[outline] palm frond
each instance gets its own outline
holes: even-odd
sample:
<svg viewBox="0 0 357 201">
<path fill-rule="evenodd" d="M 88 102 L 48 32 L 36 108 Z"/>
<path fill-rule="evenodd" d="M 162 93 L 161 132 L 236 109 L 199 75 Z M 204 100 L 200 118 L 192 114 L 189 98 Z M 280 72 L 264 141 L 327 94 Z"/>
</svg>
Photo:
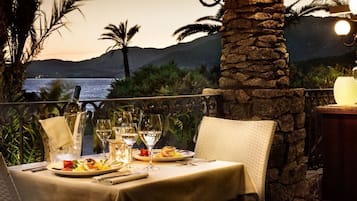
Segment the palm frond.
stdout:
<svg viewBox="0 0 357 201">
<path fill-rule="evenodd" d="M 286 10 L 285 17 L 285 26 L 287 26 L 291 23 L 298 20 L 300 17 L 305 16 L 314 12 L 319 11 L 329 11 L 329 6 L 331 5 L 325 4 L 318 4 L 314 3 L 316 4 L 311 4 L 303 6 L 298 9 L 293 10 L 291 6 L 290 9 L 291 10 Z"/>
<path fill-rule="evenodd" d="M 129 43 L 130 41 L 137 32 L 139 31 L 140 27 L 141 26 L 136 25 L 135 26 L 130 28 L 127 34 L 127 42 Z"/>
<path fill-rule="evenodd" d="M 185 38 L 191 35 L 198 33 L 202 33 L 213 34 L 219 32 L 221 26 L 220 25 L 206 24 L 190 24 L 176 30 L 173 35 L 177 35 L 176 41 L 181 41 Z"/>
<path fill-rule="evenodd" d="M 208 3 L 207 4 L 206 0 L 199 0 L 201 4 L 207 7 L 212 7 L 217 5 L 221 3 L 222 0 L 211 0 L 214 2 Z"/>
<path fill-rule="evenodd" d="M 136 25 L 130 28 L 128 32 L 128 22 L 127 20 L 124 22 L 122 22 L 117 26 L 113 24 L 111 24 L 107 25 L 104 29 L 109 31 L 108 32 L 101 34 L 100 40 L 113 40 L 116 44 L 112 47 L 108 49 L 113 49 L 113 47 L 117 47 L 122 48 L 127 46 L 129 41 L 132 39 L 135 34 L 139 31 L 140 27 L 139 25 Z"/>
<path fill-rule="evenodd" d="M 68 29 L 67 22 L 63 19 L 66 19 L 66 15 L 74 11 L 78 11 L 83 17 L 83 14 L 79 7 L 80 7 L 82 2 L 87 0 L 61 0 L 60 2 L 54 1 L 52 9 L 51 15 L 48 20 L 46 13 L 40 9 L 37 13 L 37 18 L 38 27 L 39 31 L 36 32 L 37 41 L 31 40 L 36 43 L 30 43 L 30 47 L 28 48 L 30 51 L 28 59 L 32 58 L 36 55 L 42 50 L 44 41 L 52 34 L 56 32 L 60 34 L 59 30 L 64 27 Z M 29 62 L 26 60 L 22 62 Z"/>
<path fill-rule="evenodd" d="M 195 22 L 210 21 L 221 23 L 222 23 L 222 19 L 220 18 L 215 17 L 217 16 L 203 16 L 205 17 L 198 18 Z"/>
</svg>

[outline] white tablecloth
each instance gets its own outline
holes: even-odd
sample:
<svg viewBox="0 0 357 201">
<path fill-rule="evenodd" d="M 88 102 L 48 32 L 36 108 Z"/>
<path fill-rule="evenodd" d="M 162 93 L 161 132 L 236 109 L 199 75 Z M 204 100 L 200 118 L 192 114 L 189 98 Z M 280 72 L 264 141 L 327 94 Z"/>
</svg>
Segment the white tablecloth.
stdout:
<svg viewBox="0 0 357 201">
<path fill-rule="evenodd" d="M 255 193 L 255 188 L 241 163 L 222 161 L 216 161 L 214 162 L 204 162 L 200 163 L 196 166 L 186 165 L 181 165 L 177 162 L 153 163 L 160 169 L 149 172 L 149 178 L 132 181 L 114 185 L 108 185 L 96 182 L 91 178 L 75 178 L 59 176 L 54 174 L 49 170 L 37 172 L 25 171 L 21 170 L 38 164 L 29 164 L 9 167 L 11 174 L 23 200 L 24 201 L 152 201 L 222 201 L 231 199 L 235 197 L 239 194 L 251 193 Z M 141 168 L 146 166 L 147 162 L 134 161 L 133 167 Z"/>
</svg>

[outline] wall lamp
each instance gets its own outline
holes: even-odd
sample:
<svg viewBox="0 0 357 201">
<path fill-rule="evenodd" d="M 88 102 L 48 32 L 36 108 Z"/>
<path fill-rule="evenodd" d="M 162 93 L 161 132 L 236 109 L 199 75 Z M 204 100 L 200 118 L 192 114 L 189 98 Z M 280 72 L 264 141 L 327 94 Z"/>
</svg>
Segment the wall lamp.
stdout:
<svg viewBox="0 0 357 201">
<path fill-rule="evenodd" d="M 351 26 L 350 22 L 352 22 L 357 21 L 357 16 L 356 18 L 357 12 L 357 0 L 349 0 L 349 5 L 339 6 L 331 8 L 330 7 L 330 12 L 332 15 L 335 14 L 344 15 L 345 20 L 344 18 L 336 22 L 334 29 L 336 34 L 341 37 L 342 41 L 345 46 L 352 46 L 356 43 L 357 37 L 356 33 L 350 33 L 351 31 Z"/>
</svg>

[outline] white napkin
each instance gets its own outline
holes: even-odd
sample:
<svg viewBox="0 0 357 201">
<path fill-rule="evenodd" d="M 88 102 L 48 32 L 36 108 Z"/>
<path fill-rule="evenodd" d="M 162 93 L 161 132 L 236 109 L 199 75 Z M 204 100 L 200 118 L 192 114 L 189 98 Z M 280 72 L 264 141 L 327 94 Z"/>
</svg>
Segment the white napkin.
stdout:
<svg viewBox="0 0 357 201">
<path fill-rule="evenodd" d="M 113 177 L 106 179 L 103 180 L 103 182 L 109 184 L 113 185 L 125 182 L 141 179 L 146 178 L 149 176 L 148 172 L 136 172 L 126 175 L 122 175 L 117 177 Z M 122 172 L 121 174 L 123 174 Z"/>
<path fill-rule="evenodd" d="M 119 171 L 114 172 L 101 175 L 92 177 L 95 180 L 99 182 L 104 180 L 107 179 L 116 177 L 127 176 L 132 174 L 132 172 L 128 170 L 124 170 L 124 171 L 119 170 Z"/>
<path fill-rule="evenodd" d="M 73 140 L 71 131 L 64 117 L 62 116 L 55 116 L 57 117 L 47 118 L 49 119 L 39 120 L 39 121 L 46 134 L 47 134 L 50 147 L 55 147 L 53 148 L 58 149 L 66 145 L 71 145 L 73 144 Z"/>
</svg>

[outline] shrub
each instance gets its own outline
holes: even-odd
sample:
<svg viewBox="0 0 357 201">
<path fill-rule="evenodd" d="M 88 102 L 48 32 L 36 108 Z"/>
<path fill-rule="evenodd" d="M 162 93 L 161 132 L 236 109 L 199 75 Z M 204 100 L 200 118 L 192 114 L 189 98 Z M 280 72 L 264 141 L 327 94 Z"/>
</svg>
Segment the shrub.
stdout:
<svg viewBox="0 0 357 201">
<path fill-rule="evenodd" d="M 149 96 L 170 95 L 195 94 L 201 93 L 202 89 L 206 87 L 215 87 L 215 81 L 210 80 L 204 75 L 208 72 L 202 72 L 202 68 L 198 70 L 181 69 L 177 67 L 176 63 L 171 62 L 171 63 L 159 66 L 150 65 L 141 68 L 137 71 L 133 73 L 132 77 L 128 79 L 118 79 L 113 82 L 109 91 L 108 98 L 131 97 Z"/>
</svg>

